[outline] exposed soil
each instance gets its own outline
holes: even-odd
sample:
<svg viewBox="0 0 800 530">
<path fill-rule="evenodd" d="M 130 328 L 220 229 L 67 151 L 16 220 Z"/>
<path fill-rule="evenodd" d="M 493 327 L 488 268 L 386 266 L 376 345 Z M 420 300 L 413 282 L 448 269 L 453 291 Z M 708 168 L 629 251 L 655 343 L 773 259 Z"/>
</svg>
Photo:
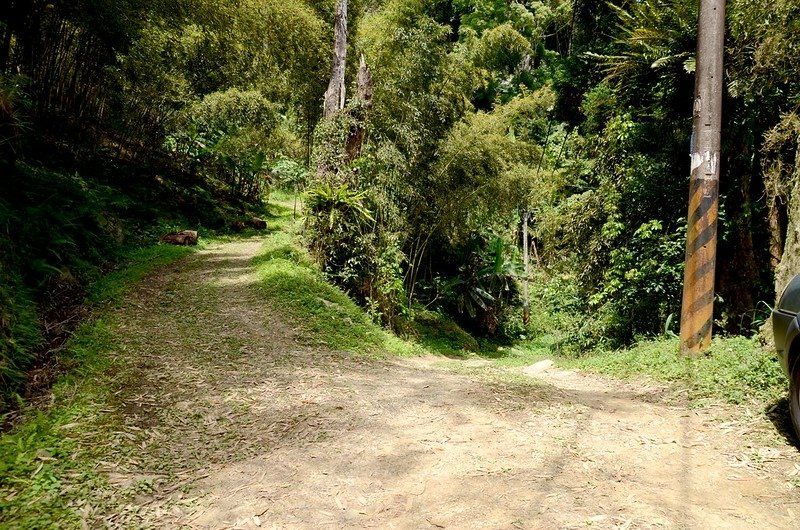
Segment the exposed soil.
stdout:
<svg viewBox="0 0 800 530">
<path fill-rule="evenodd" d="M 134 459 L 107 465 L 113 485 L 134 494 L 113 514 L 87 514 L 87 521 L 114 527 L 255 528 L 781 528 L 800 528 L 800 453 L 774 434 L 774 425 L 757 413 L 741 421 L 741 412 L 720 406 L 693 410 L 658 389 L 585 374 L 561 371 L 544 362 L 512 375 L 473 362 L 454 370 L 437 358 L 367 362 L 302 342 L 291 319 L 267 305 L 249 262 L 261 245 L 257 239 L 214 246 L 149 279 L 120 310 L 119 353 L 136 365 L 120 398 L 126 412 L 124 430 L 141 449 Z"/>
</svg>

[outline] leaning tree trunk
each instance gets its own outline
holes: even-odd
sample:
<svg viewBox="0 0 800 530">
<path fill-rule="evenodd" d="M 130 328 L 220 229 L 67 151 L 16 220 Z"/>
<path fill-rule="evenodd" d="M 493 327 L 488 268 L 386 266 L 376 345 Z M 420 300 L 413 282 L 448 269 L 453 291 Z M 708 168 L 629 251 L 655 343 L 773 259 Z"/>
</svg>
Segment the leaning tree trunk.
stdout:
<svg viewBox="0 0 800 530">
<path fill-rule="evenodd" d="M 776 305 L 785 287 L 794 275 L 800 272 L 800 156 L 797 156 L 793 173 L 790 178 L 793 183 L 787 192 L 787 217 L 785 239 L 783 239 L 783 249 L 780 261 L 774 272 L 775 280 L 775 301 Z M 767 319 L 761 330 L 762 339 L 769 347 L 774 347 L 773 340 L 772 319 Z M 780 231 L 780 225 L 775 229 Z"/>
<path fill-rule="evenodd" d="M 765 155 L 764 174 L 766 192 L 769 210 L 768 217 L 770 232 L 770 243 L 771 263 L 774 267 L 776 299 L 794 274 L 800 272 L 800 117 L 795 113 L 790 113 L 783 116 L 781 122 L 766 134 L 763 149 Z"/>
<path fill-rule="evenodd" d="M 332 73 L 328 88 L 324 97 L 323 118 L 327 119 L 343 109 L 345 104 L 345 78 L 347 43 L 347 0 L 340 0 L 337 9 L 335 19 L 334 48 L 334 53 Z"/>
<path fill-rule="evenodd" d="M 770 268 L 774 271 L 779 267 L 781 261 L 784 245 L 783 236 L 783 231 L 785 226 L 786 206 L 782 197 L 776 197 L 768 196 L 768 214 L 769 242 Z"/>
<path fill-rule="evenodd" d="M 768 222 L 770 233 L 769 247 L 770 253 L 770 262 L 775 276 L 775 303 L 792 276 L 800 271 L 800 116 L 794 113 L 783 115 L 781 122 L 766 134 L 762 150 L 764 157 L 763 173 L 768 207 Z M 762 339 L 769 345 L 772 341 L 771 318 L 767 320 L 761 331 Z"/>
<path fill-rule="evenodd" d="M 780 295 L 785 286 L 794 274 L 800 273 L 800 155 L 796 157 L 794 172 L 790 181 L 793 183 L 789 191 L 788 210 L 788 220 L 783 252 L 781 261 L 775 271 L 776 289 L 776 297 Z M 798 145 L 798 152 L 800 152 L 800 145 Z"/>
</svg>

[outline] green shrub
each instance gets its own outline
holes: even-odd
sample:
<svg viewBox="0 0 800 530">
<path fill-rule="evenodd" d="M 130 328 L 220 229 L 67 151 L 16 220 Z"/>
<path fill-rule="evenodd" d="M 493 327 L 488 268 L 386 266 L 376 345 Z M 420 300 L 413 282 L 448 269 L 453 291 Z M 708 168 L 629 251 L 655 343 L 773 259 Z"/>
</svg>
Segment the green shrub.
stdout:
<svg viewBox="0 0 800 530">
<path fill-rule="evenodd" d="M 400 248 L 398 235 L 388 231 L 377 223 L 367 205 L 370 199 L 367 192 L 354 190 L 346 183 L 337 185 L 324 181 L 312 187 L 306 193 L 305 205 L 307 212 L 305 237 L 313 256 L 328 278 L 343 289 L 385 325 L 393 326 L 395 317 L 405 310 L 405 291 L 403 281 L 402 268 L 406 258 Z"/>
<path fill-rule="evenodd" d="M 220 180 L 221 184 L 234 199 L 255 203 L 266 200 L 271 184 L 270 168 L 273 160 L 296 154 L 298 147 L 296 138 L 283 127 L 277 106 L 268 100 L 259 91 L 243 91 L 234 88 L 221 92 L 215 92 L 206 96 L 199 102 L 184 109 L 177 122 L 176 130 L 167 137 L 166 146 L 188 169 L 202 173 L 210 181 Z"/>
</svg>

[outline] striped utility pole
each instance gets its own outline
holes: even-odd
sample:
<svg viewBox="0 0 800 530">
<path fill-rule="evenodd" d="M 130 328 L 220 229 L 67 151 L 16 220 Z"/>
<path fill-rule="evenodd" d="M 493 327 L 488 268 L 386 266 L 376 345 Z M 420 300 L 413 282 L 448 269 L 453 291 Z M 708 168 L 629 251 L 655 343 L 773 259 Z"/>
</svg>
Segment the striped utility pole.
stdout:
<svg viewBox="0 0 800 530">
<path fill-rule="evenodd" d="M 710 345 L 712 333 L 717 238 L 723 86 L 723 65 L 725 18 L 725 0 L 701 0 L 698 24 L 698 43 L 696 63 L 696 78 L 691 155 L 691 173 L 685 270 L 680 333 L 681 353 L 689 356 L 697 354 Z"/>
</svg>

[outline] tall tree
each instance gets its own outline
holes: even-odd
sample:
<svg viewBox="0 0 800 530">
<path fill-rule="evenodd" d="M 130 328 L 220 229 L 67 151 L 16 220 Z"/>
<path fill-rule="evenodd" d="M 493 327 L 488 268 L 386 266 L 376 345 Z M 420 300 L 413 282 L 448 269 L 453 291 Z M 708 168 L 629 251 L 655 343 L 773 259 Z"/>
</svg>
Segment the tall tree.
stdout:
<svg viewBox="0 0 800 530">
<path fill-rule="evenodd" d="M 340 0 L 337 9 L 335 19 L 334 50 L 333 67 L 330 82 L 327 90 L 325 94 L 324 105 L 324 118 L 329 118 L 338 111 L 341 111 L 344 107 L 346 97 L 345 82 L 345 78 L 347 47 L 348 4 L 347 0 Z"/>
</svg>

